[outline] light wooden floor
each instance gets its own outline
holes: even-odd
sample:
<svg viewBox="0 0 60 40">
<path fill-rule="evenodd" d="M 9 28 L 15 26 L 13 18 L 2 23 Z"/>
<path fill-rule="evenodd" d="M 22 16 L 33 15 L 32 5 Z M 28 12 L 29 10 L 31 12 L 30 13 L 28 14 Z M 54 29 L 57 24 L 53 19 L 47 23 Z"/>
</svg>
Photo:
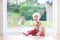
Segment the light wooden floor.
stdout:
<svg viewBox="0 0 60 40">
<path fill-rule="evenodd" d="M 18 35 L 7 35 L 5 36 L 0 36 L 0 40 L 60 40 L 60 35 L 58 35 L 55 37 L 51 35 L 51 36 L 40 37 L 38 36 L 30 36 Z"/>
<path fill-rule="evenodd" d="M 3 36 L 0 36 L 0 40 L 3 40 Z"/>
<path fill-rule="evenodd" d="M 60 40 L 60 34 L 57 35 L 57 40 Z"/>
</svg>

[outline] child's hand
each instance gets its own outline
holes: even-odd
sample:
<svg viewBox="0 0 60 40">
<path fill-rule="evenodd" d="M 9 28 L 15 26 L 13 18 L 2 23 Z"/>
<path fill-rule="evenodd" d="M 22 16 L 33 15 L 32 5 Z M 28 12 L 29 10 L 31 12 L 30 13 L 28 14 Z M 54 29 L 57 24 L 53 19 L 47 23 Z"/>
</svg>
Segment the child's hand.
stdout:
<svg viewBox="0 0 60 40">
<path fill-rule="evenodd" d="M 43 31 L 39 32 L 35 35 L 40 36 L 45 36 L 45 32 Z"/>
<path fill-rule="evenodd" d="M 40 22 L 37 21 L 36 26 L 40 26 Z"/>
<path fill-rule="evenodd" d="M 45 36 L 45 32 L 43 31 L 41 31 L 40 36 Z"/>
</svg>

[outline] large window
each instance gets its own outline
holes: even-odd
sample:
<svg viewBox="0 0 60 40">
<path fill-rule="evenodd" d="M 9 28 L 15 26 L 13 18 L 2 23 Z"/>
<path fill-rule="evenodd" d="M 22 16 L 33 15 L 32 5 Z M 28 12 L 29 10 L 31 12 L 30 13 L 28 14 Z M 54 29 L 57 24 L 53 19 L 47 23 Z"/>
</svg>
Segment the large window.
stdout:
<svg viewBox="0 0 60 40">
<path fill-rule="evenodd" d="M 42 23 L 46 22 L 46 8 L 44 2 L 43 5 L 40 1 L 39 3 L 39 0 L 19 0 L 21 1 L 17 0 L 8 0 L 7 3 L 7 12 L 8 16 L 7 14 L 8 18 L 8 28 L 9 26 L 11 27 L 15 26 L 13 27 L 18 26 L 18 22 L 21 22 L 19 21 L 21 18 L 25 20 L 22 21 L 26 21 L 21 24 L 28 25 L 30 26 L 30 23 L 28 22 L 32 21 L 33 23 L 33 19 L 32 16 L 35 12 L 39 12 L 41 15 L 41 19 L 40 20 L 45 22 Z"/>
<path fill-rule="evenodd" d="M 53 33 L 52 20 L 52 5 L 51 5 L 45 2 L 47 1 L 43 0 L 42 1 L 40 0 L 7 0 L 7 20 L 8 24 L 7 22 L 8 26 L 8 30 L 7 30 L 9 33 L 12 32 L 13 30 L 13 34 L 15 32 L 16 33 L 21 32 L 22 30 L 22 32 L 32 28 L 34 27 L 33 24 L 34 21 L 33 20 L 32 16 L 35 12 L 39 12 L 41 15 L 41 19 L 40 20 L 44 26 L 46 30 L 47 34 L 48 33 Z M 51 32 L 49 32 L 49 31 L 50 31 Z M 9 31 L 10 31 L 10 32 L 9 32 Z"/>
</svg>

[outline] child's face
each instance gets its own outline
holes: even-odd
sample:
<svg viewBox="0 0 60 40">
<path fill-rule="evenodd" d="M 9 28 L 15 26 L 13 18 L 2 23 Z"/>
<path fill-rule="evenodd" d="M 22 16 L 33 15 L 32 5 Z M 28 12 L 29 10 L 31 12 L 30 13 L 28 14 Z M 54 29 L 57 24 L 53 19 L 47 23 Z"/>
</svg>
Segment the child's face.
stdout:
<svg viewBox="0 0 60 40">
<path fill-rule="evenodd" d="M 40 19 L 39 16 L 40 15 L 35 15 L 33 19 L 35 20 L 33 21 L 38 21 Z"/>
</svg>

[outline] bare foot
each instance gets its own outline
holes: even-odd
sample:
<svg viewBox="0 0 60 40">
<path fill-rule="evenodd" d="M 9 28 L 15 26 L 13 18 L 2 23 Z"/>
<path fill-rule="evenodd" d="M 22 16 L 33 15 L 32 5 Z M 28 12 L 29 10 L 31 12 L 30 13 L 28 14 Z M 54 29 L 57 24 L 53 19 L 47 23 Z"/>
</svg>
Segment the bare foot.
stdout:
<svg viewBox="0 0 60 40">
<path fill-rule="evenodd" d="M 28 36 L 28 34 L 23 32 L 24 35 L 27 36 Z"/>
</svg>

